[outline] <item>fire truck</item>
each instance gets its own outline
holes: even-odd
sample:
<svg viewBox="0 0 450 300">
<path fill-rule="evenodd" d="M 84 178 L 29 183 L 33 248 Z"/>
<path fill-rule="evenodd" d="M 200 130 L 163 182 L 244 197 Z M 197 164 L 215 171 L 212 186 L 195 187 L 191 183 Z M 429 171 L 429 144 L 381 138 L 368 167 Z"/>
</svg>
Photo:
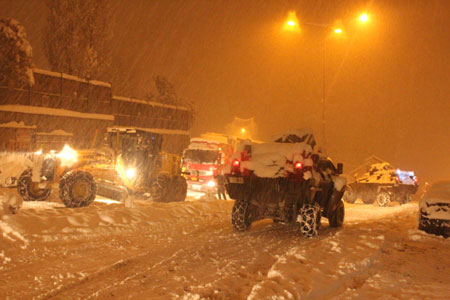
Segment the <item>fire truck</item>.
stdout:
<svg viewBox="0 0 450 300">
<path fill-rule="evenodd" d="M 188 183 L 188 189 L 201 192 L 217 192 L 215 177 L 221 173 L 223 166 L 230 162 L 230 158 L 233 153 L 234 149 L 235 140 L 231 137 L 225 135 L 213 133 L 208 133 L 196 138 L 192 138 L 188 147 L 188 148 L 183 151 L 182 166 L 182 171 Z"/>
</svg>

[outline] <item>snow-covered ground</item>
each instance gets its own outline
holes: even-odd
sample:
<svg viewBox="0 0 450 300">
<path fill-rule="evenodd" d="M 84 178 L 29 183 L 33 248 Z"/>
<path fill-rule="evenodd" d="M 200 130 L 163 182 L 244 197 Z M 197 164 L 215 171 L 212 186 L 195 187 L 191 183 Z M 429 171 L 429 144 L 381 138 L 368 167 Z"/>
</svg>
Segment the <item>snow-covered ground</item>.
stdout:
<svg viewBox="0 0 450 300">
<path fill-rule="evenodd" d="M 54 194 L 48 202 L 25 202 L 17 215 L 0 213 L 0 299 L 413 299 L 448 299 L 450 294 L 450 240 L 428 235 L 417 230 L 417 202 L 385 208 L 361 204 L 346 204 L 346 221 L 343 229 L 331 229 L 324 218 L 318 238 L 304 239 L 292 228 L 266 220 L 254 223 L 250 232 L 236 233 L 231 229 L 230 214 L 233 201 L 197 199 L 192 194 L 187 202 L 166 204 L 135 200 L 135 208 L 131 209 L 116 201 L 98 198 L 90 207 L 75 209 L 64 208 Z M 7 190 L 0 189 L 0 194 Z"/>
</svg>

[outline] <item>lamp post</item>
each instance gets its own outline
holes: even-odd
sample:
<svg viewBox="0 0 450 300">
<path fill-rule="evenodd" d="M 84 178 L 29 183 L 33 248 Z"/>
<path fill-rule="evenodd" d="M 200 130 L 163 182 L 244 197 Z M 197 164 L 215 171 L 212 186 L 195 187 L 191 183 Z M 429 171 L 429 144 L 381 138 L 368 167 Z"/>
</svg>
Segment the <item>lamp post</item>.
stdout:
<svg viewBox="0 0 450 300">
<path fill-rule="evenodd" d="M 325 31 L 328 30 L 334 34 L 339 35 L 343 33 L 343 30 L 341 26 L 334 26 L 327 24 L 304 22 L 300 23 L 297 18 L 296 13 L 291 11 L 289 13 L 283 29 L 290 31 L 300 31 L 301 26 L 308 26 L 317 28 L 321 29 Z M 323 149 L 327 148 L 326 147 L 326 108 L 325 104 L 326 98 L 326 63 L 325 65 L 326 57 L 326 39 L 323 39 L 321 64 L 322 70 L 322 91 L 321 95 L 322 117 L 322 137 Z M 363 13 L 358 17 L 358 21 L 362 23 L 366 23 L 369 21 L 369 17 L 367 13 Z"/>
<path fill-rule="evenodd" d="M 326 109 L 325 105 L 326 91 L 326 76 L 325 78 L 326 70 L 325 66 L 326 50 L 326 39 L 324 39 L 322 46 L 322 56 L 321 60 L 322 74 L 322 91 L 321 95 L 322 117 L 322 143 L 324 150 L 326 147 Z M 307 26 L 319 28 L 323 30 L 331 30 L 334 34 L 338 35 L 342 33 L 343 31 L 341 27 L 335 27 L 330 25 L 304 22 L 300 24 L 303 26 Z M 300 27 L 297 19 L 295 13 L 291 12 L 286 22 L 285 29 L 294 28 L 298 31 Z"/>
</svg>

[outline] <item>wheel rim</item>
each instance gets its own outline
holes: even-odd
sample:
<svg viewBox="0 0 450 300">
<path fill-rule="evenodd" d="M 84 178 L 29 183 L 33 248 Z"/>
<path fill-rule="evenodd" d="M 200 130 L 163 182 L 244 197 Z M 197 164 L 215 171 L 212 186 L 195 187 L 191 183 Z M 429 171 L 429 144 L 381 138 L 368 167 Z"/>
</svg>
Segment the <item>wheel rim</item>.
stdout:
<svg viewBox="0 0 450 300">
<path fill-rule="evenodd" d="M 90 194 L 90 188 L 89 183 L 83 180 L 81 181 L 79 181 L 75 182 L 72 188 L 72 197 L 78 202 L 86 200 L 89 196 Z"/>
<path fill-rule="evenodd" d="M 390 201 L 390 198 L 388 193 L 384 192 L 380 194 L 379 194 L 377 198 L 377 202 L 379 206 L 385 206 L 389 205 Z"/>
</svg>

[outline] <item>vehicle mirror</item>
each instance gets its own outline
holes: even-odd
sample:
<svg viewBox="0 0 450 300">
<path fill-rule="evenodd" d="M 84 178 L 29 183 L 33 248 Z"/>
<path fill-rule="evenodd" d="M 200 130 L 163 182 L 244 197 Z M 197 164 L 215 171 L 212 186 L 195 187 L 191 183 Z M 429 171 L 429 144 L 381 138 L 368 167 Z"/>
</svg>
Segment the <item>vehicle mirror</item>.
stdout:
<svg viewBox="0 0 450 300">
<path fill-rule="evenodd" d="M 338 163 L 337 166 L 337 173 L 339 174 L 343 174 L 343 165 L 342 163 Z"/>
</svg>

